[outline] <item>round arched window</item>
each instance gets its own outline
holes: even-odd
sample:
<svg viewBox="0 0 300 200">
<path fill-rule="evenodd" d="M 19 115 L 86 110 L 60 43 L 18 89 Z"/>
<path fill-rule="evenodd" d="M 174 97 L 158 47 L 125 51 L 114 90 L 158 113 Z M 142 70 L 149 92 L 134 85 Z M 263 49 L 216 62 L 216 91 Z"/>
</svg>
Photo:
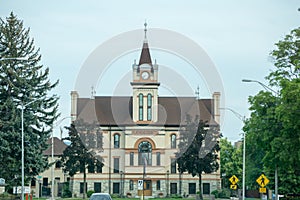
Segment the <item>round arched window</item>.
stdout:
<svg viewBox="0 0 300 200">
<path fill-rule="evenodd" d="M 152 146 L 148 141 L 144 141 L 140 143 L 138 147 L 139 159 L 139 165 L 144 165 L 144 164 L 148 165 L 152 165 Z"/>
</svg>

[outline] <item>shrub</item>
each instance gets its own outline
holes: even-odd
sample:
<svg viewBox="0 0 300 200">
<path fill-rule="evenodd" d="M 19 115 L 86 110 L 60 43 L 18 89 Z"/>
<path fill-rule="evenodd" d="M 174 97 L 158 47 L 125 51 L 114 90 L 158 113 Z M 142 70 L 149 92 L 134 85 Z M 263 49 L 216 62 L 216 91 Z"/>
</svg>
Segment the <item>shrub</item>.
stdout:
<svg viewBox="0 0 300 200">
<path fill-rule="evenodd" d="M 87 190 L 87 196 L 88 198 L 95 192 L 93 190 L 89 190 L 88 192 Z"/>
</svg>

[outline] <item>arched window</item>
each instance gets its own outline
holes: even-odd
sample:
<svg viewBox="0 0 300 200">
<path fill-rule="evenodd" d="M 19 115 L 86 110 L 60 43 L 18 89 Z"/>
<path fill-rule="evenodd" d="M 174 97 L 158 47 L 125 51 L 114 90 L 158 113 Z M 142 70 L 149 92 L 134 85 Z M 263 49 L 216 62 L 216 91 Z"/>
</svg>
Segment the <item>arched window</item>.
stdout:
<svg viewBox="0 0 300 200">
<path fill-rule="evenodd" d="M 120 135 L 119 134 L 115 134 L 114 137 L 114 148 L 120 148 Z"/>
<path fill-rule="evenodd" d="M 171 137 L 171 142 L 170 140 L 171 146 L 172 149 L 176 148 L 176 134 L 172 134 Z"/>
<path fill-rule="evenodd" d="M 149 142 L 145 141 L 144 141 L 140 143 L 138 147 L 139 158 L 138 162 L 139 161 L 138 165 L 144 165 L 144 164 L 148 165 L 152 165 L 152 146 Z"/>
<path fill-rule="evenodd" d="M 143 95 L 141 92 L 139 95 L 139 121 L 143 121 Z"/>
<path fill-rule="evenodd" d="M 152 120 L 152 95 L 149 93 L 147 96 L 147 120 L 150 121 Z"/>
</svg>

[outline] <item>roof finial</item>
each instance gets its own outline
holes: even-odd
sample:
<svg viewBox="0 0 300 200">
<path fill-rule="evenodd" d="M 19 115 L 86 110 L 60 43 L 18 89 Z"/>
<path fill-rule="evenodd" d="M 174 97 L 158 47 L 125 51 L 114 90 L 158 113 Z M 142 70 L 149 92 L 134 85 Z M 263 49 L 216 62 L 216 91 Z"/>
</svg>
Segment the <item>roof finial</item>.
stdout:
<svg viewBox="0 0 300 200">
<path fill-rule="evenodd" d="M 200 99 L 200 91 L 199 84 L 195 92 L 195 94 L 198 96 L 195 98 Z"/>
<path fill-rule="evenodd" d="M 147 39 L 147 24 L 146 19 L 144 25 L 145 29 L 144 27 L 145 36 L 145 39 Z"/>
</svg>

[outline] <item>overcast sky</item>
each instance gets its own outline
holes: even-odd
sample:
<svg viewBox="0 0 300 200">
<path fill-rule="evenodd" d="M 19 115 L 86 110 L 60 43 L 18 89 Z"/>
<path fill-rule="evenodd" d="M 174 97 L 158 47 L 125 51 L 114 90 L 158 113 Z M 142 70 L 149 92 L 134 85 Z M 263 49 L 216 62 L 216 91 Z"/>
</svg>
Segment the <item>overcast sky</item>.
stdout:
<svg viewBox="0 0 300 200">
<path fill-rule="evenodd" d="M 241 80 L 245 78 L 265 82 L 264 78 L 273 68 L 269 53 L 275 48 L 274 44 L 280 40 L 293 29 L 298 27 L 300 21 L 299 0 L 216 0 L 206 1 L 202 0 L 184 1 L 174 0 L 170 1 L 154 0 L 150 1 L 134 0 L 123 1 L 75 0 L 47 0 L 42 1 L 24 0 L 0 0 L 0 16 L 3 20 L 12 10 L 24 23 L 25 27 L 30 27 L 30 35 L 34 38 L 36 47 L 41 48 L 42 64 L 50 68 L 50 76 L 53 81 L 59 79 L 61 84 L 54 91 L 60 95 L 60 110 L 62 118 L 70 115 L 70 92 L 74 89 L 78 74 L 85 62 L 94 50 L 110 39 L 118 35 L 139 29 L 143 35 L 143 25 L 146 19 L 149 28 L 168 30 L 181 34 L 197 43 L 206 53 L 212 61 L 222 80 L 222 85 L 224 89 L 224 106 L 230 108 L 244 116 L 249 117 L 247 98 L 263 89 L 260 85 L 252 83 L 242 83 Z M 226 111 L 222 127 L 223 135 L 233 142 L 240 139 L 243 123 L 232 113 Z M 189 64 L 179 60 L 180 56 L 175 57 L 165 52 L 152 50 L 152 57 L 157 58 L 158 64 L 169 67 L 176 66 L 179 74 L 189 73 L 183 66 Z M 139 52 L 135 51 L 113 61 L 110 72 L 105 74 L 104 80 L 112 79 L 119 73 L 115 73 L 119 66 L 130 72 L 133 58 L 139 59 Z M 212 92 L 205 88 L 205 76 L 202 81 L 191 78 L 188 83 L 194 90 L 200 84 L 200 97 L 206 98 L 210 97 Z M 100 85 L 95 85 L 96 95 L 110 95 L 99 89 Z M 66 125 L 70 121 L 66 120 L 58 126 Z M 59 128 L 55 129 L 55 134 L 59 135 Z M 151 36 L 149 31 L 148 37 L 150 41 Z M 184 69 L 181 73 L 180 66 Z M 138 41 L 142 46 L 142 40 Z M 162 91 L 159 95 L 164 95 Z"/>
</svg>

